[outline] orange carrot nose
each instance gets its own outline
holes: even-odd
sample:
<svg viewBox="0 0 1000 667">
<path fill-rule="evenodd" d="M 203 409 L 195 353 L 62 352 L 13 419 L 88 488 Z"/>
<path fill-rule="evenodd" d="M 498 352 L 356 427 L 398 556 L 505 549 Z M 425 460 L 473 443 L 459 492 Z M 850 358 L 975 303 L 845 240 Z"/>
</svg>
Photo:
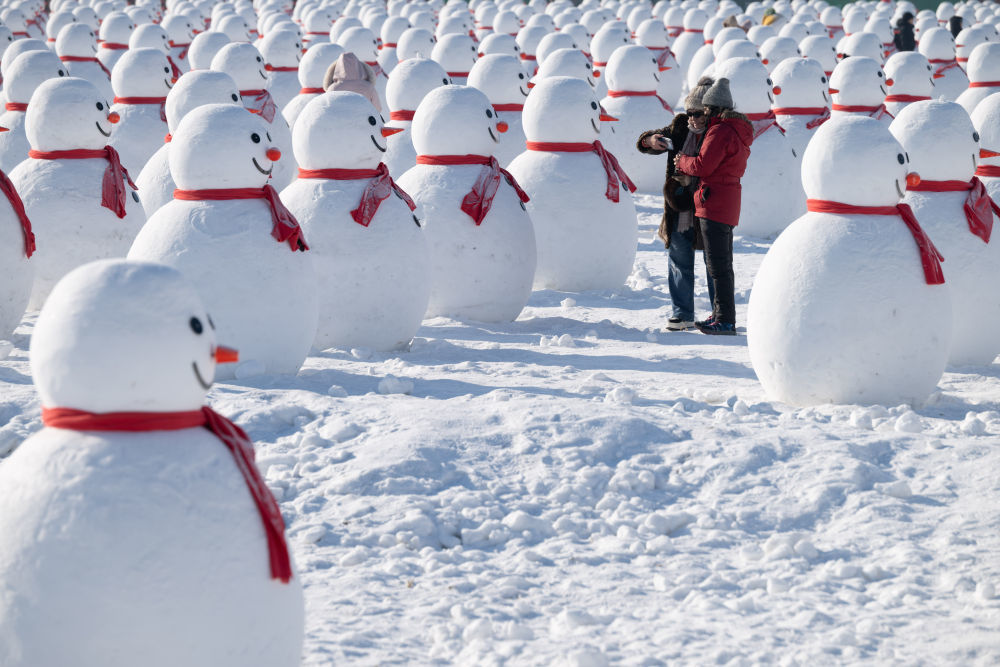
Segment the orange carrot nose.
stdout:
<svg viewBox="0 0 1000 667">
<path fill-rule="evenodd" d="M 764 59 L 760 62 L 762 62 L 762 64 L 767 65 L 769 64 L 769 59 Z"/>
<path fill-rule="evenodd" d="M 619 119 L 610 115 L 606 113 L 601 113 L 598 120 L 610 122 L 615 122 L 619 120 Z"/>
<path fill-rule="evenodd" d="M 383 137 L 389 137 L 393 135 L 403 131 L 405 128 L 398 128 L 386 126 L 382 128 L 381 133 Z"/>
<path fill-rule="evenodd" d="M 305 48 L 301 49 L 301 51 L 304 55 L 308 50 L 308 49 Z"/>
<path fill-rule="evenodd" d="M 171 83 L 173 84 L 177 83 L 178 78 L 176 77 L 171 77 Z"/>
<path fill-rule="evenodd" d="M 217 364 L 228 363 L 236 363 L 239 359 L 239 354 L 237 349 L 221 346 L 217 346 L 214 352 L 214 357 Z"/>
<path fill-rule="evenodd" d="M 281 156 L 281 152 L 276 148 L 272 148 L 267 149 L 266 154 L 267 158 L 272 161 L 276 161 L 280 160 Z"/>
<path fill-rule="evenodd" d="M 890 87 L 894 85 L 894 80 L 891 78 L 887 78 L 886 81 L 887 86 L 891 86 Z"/>
<path fill-rule="evenodd" d="M 117 124 L 120 120 L 120 115 L 116 112 L 112 112 L 108 114 L 108 121 L 113 124 Z"/>
<path fill-rule="evenodd" d="M 940 79 L 945 77 L 945 74 L 941 73 L 935 73 L 933 76 L 934 79 Z"/>
<path fill-rule="evenodd" d="M 601 72 L 600 71 L 595 69 L 593 72 L 593 76 L 596 78 L 598 78 L 601 76 Z"/>
<path fill-rule="evenodd" d="M 776 95 L 780 95 L 782 91 L 781 87 L 779 86 L 774 86 L 773 89 L 773 93 Z"/>
<path fill-rule="evenodd" d="M 172 135 L 171 133 L 167 133 L 165 136 L 164 141 L 166 143 L 168 143 L 172 141 Z"/>
<path fill-rule="evenodd" d="M 503 121 L 499 121 L 496 125 L 497 129 L 500 133 L 504 133 L 508 131 L 509 127 L 507 123 Z"/>
<path fill-rule="evenodd" d="M 0 127 L 0 132 L 5 132 L 9 131 L 10 128 L 2 127 Z"/>
<path fill-rule="evenodd" d="M 989 158 L 1000 157 L 1000 152 L 996 152 L 982 147 L 979 151 L 979 156 L 982 158 Z"/>
<path fill-rule="evenodd" d="M 832 94 L 837 94 L 840 92 L 839 89 L 835 89 L 831 87 L 830 89 L 829 87 L 829 92 Z"/>
<path fill-rule="evenodd" d="M 908 188 L 916 187 L 920 185 L 921 179 L 918 173 L 914 172 L 909 172 L 906 177 L 906 183 Z"/>
<path fill-rule="evenodd" d="M 662 72 L 670 70 L 672 68 L 669 66 L 661 66 L 657 68 L 660 70 L 658 71 Z"/>
<path fill-rule="evenodd" d="M 529 90 L 535 87 L 536 83 L 535 85 L 534 83 L 530 81 L 528 82 L 527 83 L 527 87 Z"/>
</svg>

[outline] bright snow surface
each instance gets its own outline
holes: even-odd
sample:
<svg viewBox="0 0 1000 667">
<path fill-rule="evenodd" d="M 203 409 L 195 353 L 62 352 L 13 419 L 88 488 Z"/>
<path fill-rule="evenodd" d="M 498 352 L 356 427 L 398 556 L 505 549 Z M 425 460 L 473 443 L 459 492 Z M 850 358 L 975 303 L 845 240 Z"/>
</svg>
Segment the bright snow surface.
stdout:
<svg viewBox="0 0 1000 667">
<path fill-rule="evenodd" d="M 858 661 L 984 665 L 1000 662 L 1000 383 L 1000 366 L 948 370 L 927 406 L 825 406 L 798 410 L 766 399 L 750 365 L 745 339 L 661 332 L 670 314 L 665 253 L 655 235 L 661 199 L 639 197 L 640 251 L 628 286 L 612 292 L 536 292 L 517 322 L 494 326 L 440 319 L 426 321 L 409 351 L 380 356 L 362 349 L 313 353 L 297 377 L 262 377 L 215 386 L 209 404 L 247 429 L 257 446 L 259 464 L 282 506 L 307 601 L 306 665 L 435 663 L 544 665 L 779 664 L 835 664 Z M 0 456 L 42 426 L 27 358 L 30 315 L 9 345 L 0 348 Z M 743 324 L 752 278 L 767 245 L 736 239 L 737 318 Z M 697 260 L 699 316 L 709 312 L 703 264 Z M 859 326 L 878 326 L 879 312 L 859 314 Z"/>
</svg>

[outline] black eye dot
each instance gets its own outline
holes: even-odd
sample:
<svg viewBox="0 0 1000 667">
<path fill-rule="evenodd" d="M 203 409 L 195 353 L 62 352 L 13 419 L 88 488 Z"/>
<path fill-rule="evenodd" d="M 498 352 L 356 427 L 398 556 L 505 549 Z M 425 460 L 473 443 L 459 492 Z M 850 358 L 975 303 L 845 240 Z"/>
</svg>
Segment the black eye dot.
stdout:
<svg viewBox="0 0 1000 667">
<path fill-rule="evenodd" d="M 880 70 L 877 74 L 879 78 L 883 77 L 883 74 Z"/>
<path fill-rule="evenodd" d="M 203 326 L 201 321 L 196 317 L 192 317 L 189 321 L 189 325 L 193 332 L 199 335 L 203 333 Z"/>
<path fill-rule="evenodd" d="M 169 73 L 170 71 L 169 67 L 165 67 L 164 70 L 165 73 Z"/>
<path fill-rule="evenodd" d="M 522 81 L 525 77 L 524 73 L 518 73 L 519 79 L 522 79 Z"/>
<path fill-rule="evenodd" d="M 908 153 L 908 152 L 905 153 L 906 159 L 906 161 L 909 162 L 910 160 Z"/>
<path fill-rule="evenodd" d="M 231 95 L 231 99 L 235 102 L 238 102 L 239 100 L 238 96 L 235 93 Z"/>
<path fill-rule="evenodd" d="M 973 136 L 974 141 L 979 142 L 980 140 L 980 136 L 978 132 L 979 131 L 974 131 L 972 136 Z"/>
<path fill-rule="evenodd" d="M 597 110 L 598 108 L 598 107 L 597 103 L 592 101 L 590 105 L 593 110 Z"/>
<path fill-rule="evenodd" d="M 99 111 L 103 111 L 104 107 L 103 103 L 99 102 L 96 103 L 96 107 Z"/>
<path fill-rule="evenodd" d="M 250 139 L 255 143 L 260 143 L 261 139 L 258 133 L 252 133 Z"/>
<path fill-rule="evenodd" d="M 772 86 L 773 84 L 772 80 L 769 78 L 768 77 L 767 82 L 768 86 Z"/>
<path fill-rule="evenodd" d="M 371 126 L 376 126 L 377 122 L 374 116 L 368 116 L 368 121 Z"/>
<path fill-rule="evenodd" d="M 824 75 L 822 78 L 821 76 L 821 82 L 825 84 L 826 82 L 827 84 L 827 79 Z"/>
<path fill-rule="evenodd" d="M 262 58 L 259 56 L 256 58 L 257 62 L 262 62 Z"/>
<path fill-rule="evenodd" d="M 485 113 L 488 118 L 492 118 L 493 117 L 493 113 L 492 110 L 488 109 L 487 109 Z"/>
<path fill-rule="evenodd" d="M 449 80 L 447 78 L 443 78 L 445 79 L 442 79 L 443 84 L 447 85 L 449 84 Z"/>
<path fill-rule="evenodd" d="M 59 71 L 58 69 L 58 76 L 65 76 L 65 75 L 64 71 L 60 69 Z"/>
<path fill-rule="evenodd" d="M 903 154 L 897 154 L 897 159 L 900 165 L 905 164 L 905 160 Z"/>
</svg>

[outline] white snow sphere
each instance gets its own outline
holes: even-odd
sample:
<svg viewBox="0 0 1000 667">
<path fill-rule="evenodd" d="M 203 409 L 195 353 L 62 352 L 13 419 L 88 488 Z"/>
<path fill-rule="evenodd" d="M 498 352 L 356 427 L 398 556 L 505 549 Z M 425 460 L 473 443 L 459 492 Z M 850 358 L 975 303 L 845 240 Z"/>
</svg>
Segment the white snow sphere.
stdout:
<svg viewBox="0 0 1000 667">
<path fill-rule="evenodd" d="M 404 200 L 393 191 L 388 191 L 371 219 L 356 219 L 353 212 L 359 209 L 373 175 L 342 179 L 300 177 L 281 193 L 282 200 L 301 223 L 314 253 L 321 310 L 315 344 L 320 349 L 366 347 L 385 352 L 408 344 L 421 324 L 430 294 L 429 250 L 422 231 Z M 352 92 L 330 92 L 310 102 L 303 111 L 292 136 L 299 163 L 304 170 L 335 169 L 376 170 L 384 149 L 383 120 L 367 98 Z"/>
<path fill-rule="evenodd" d="M 593 66 L 591 60 L 581 51 L 577 49 L 560 49 L 549 55 L 532 78 L 528 87 L 533 86 L 543 79 L 556 76 L 567 76 L 584 80 L 596 90 Z"/>
<path fill-rule="evenodd" d="M 298 94 L 300 89 L 298 71 L 302 54 L 302 41 L 296 29 L 292 27 L 273 30 L 261 39 L 259 47 L 260 52 L 265 61 L 268 74 L 268 81 L 266 86 L 271 93 L 277 106 L 280 111 Z"/>
<path fill-rule="evenodd" d="M 823 35 L 813 35 L 806 38 L 799 43 L 799 48 L 803 57 L 815 59 L 820 63 L 826 76 L 830 77 L 838 62 L 835 42 L 825 34 Z"/>
<path fill-rule="evenodd" d="M 0 126 L 8 130 L 0 134 L 0 169 L 9 174 L 15 167 L 28 157 L 30 146 L 25 130 L 26 110 L 22 107 L 13 105 L 28 105 L 36 89 L 46 80 L 68 76 L 67 69 L 57 56 L 49 51 L 38 51 L 32 50 L 20 54 L 7 71 L 3 93 L 8 104 L 7 108 L 0 116 Z"/>
<path fill-rule="evenodd" d="M 175 80 L 166 55 L 156 48 L 137 48 L 128 50 L 118 61 L 112 72 L 112 85 L 115 91 L 115 97 L 112 109 L 120 118 L 109 143 L 118 151 L 122 162 L 132 174 L 138 175 L 149 158 L 162 144 L 167 128 L 165 117 L 164 104 Z"/>
<path fill-rule="evenodd" d="M 988 242 L 972 230 L 964 209 L 969 192 L 932 192 L 912 191 L 903 200 L 910 205 L 919 221 L 946 259 L 945 272 L 951 293 L 953 306 L 953 325 L 949 363 L 953 365 L 988 365 L 1000 351 L 1000 296 L 992 290 L 983 290 L 983 285 L 1000 284 L 1000 237 L 991 235 Z M 967 182 L 974 176 L 979 160 L 980 137 L 964 109 L 956 103 L 940 101 L 923 101 L 910 104 L 891 124 L 890 131 L 903 146 L 922 181 L 950 181 Z M 992 211 L 987 207 L 985 213 L 993 230 L 1000 230 Z"/>
<path fill-rule="evenodd" d="M 968 88 L 969 78 L 956 61 L 955 40 L 949 31 L 942 28 L 932 28 L 922 34 L 918 46 L 919 52 L 925 56 L 931 64 L 935 66 L 935 98 L 942 98 L 949 101 L 953 101 Z"/>
<path fill-rule="evenodd" d="M 981 155 L 980 166 L 976 173 L 986 186 L 987 190 L 994 201 L 1000 202 L 1000 94 L 994 93 L 978 104 L 970 117 L 976 129 L 980 133 L 981 149 L 987 153 Z"/>
<path fill-rule="evenodd" d="M 977 104 L 995 92 L 1000 92 L 1000 43 L 984 43 L 975 47 L 969 57 L 966 69 L 970 80 L 970 87 L 959 95 L 956 101 L 971 115 Z"/>
<path fill-rule="evenodd" d="M 525 137 L 522 125 L 522 109 L 529 90 L 527 76 L 524 72 L 519 60 L 512 56 L 495 54 L 482 57 L 473 66 L 468 79 L 468 85 L 477 88 L 487 96 L 494 107 L 498 120 L 507 124 L 507 130 L 499 136 L 500 143 L 494 153 L 501 165 L 505 166 L 525 149 Z"/>
<path fill-rule="evenodd" d="M 477 51 L 472 39 L 465 34 L 449 34 L 441 37 L 432 50 L 430 57 L 441 65 L 447 72 L 453 83 L 457 85 L 465 85 L 468 75 L 477 58 Z"/>
<path fill-rule="evenodd" d="M 393 126 L 404 130 L 387 138 L 387 151 L 382 161 L 386 164 L 393 178 L 398 178 L 416 164 L 416 152 L 413 146 L 411 136 L 412 119 L 416 109 L 427 93 L 438 87 L 450 84 L 450 80 L 442 67 L 434 61 L 424 57 L 413 57 L 400 62 L 390 75 L 386 90 L 387 104 Z"/>
<path fill-rule="evenodd" d="M 59 32 L 55 44 L 55 52 L 65 64 L 69 75 L 86 79 L 95 85 L 103 97 L 110 99 L 114 96 L 109 75 L 105 72 L 104 67 L 96 57 L 97 50 L 97 44 L 95 32 L 89 26 L 78 23 L 71 23 Z"/>
<path fill-rule="evenodd" d="M 773 109 L 779 122 L 796 153 L 802 155 L 815 130 L 824 122 L 823 117 L 829 117 L 831 104 L 828 93 L 828 79 L 818 61 L 810 58 L 786 59 L 771 72 L 775 100 Z"/>
<path fill-rule="evenodd" d="M 292 250 L 288 242 L 278 242 L 273 235 L 275 223 L 266 200 L 257 198 L 214 201 L 175 199 L 158 210 L 143 228 L 128 254 L 131 259 L 158 261 L 176 267 L 197 285 L 213 315 L 220 337 L 241 351 L 241 363 L 234 368 L 224 367 L 221 371 L 228 377 L 265 373 L 296 373 L 309 352 L 315 334 L 318 311 L 314 269 L 311 254 Z M 193 110 L 184 117 L 173 136 L 169 156 L 170 172 L 180 190 L 224 189 L 262 189 L 267 183 L 276 158 L 266 122 L 234 105 L 209 104 Z"/>
<path fill-rule="evenodd" d="M 197 34 L 192 41 L 188 54 L 188 61 L 192 70 L 211 69 L 212 60 L 218 52 L 231 41 L 225 33 L 214 31 L 208 31 Z"/>
<path fill-rule="evenodd" d="M 583 152 L 526 151 L 512 162 L 509 169 L 531 198 L 527 205 L 534 224 L 538 248 L 538 266 L 535 279 L 535 288 L 579 291 L 619 288 L 631 273 L 637 248 L 637 220 L 632 195 L 623 183 L 618 186 L 617 203 L 607 196 L 610 181 L 619 184 L 617 177 L 609 177 L 598 154 L 585 148 Z M 568 77 L 551 77 L 539 82 L 528 97 L 523 114 L 525 132 L 528 142 L 561 142 L 590 145 L 599 139 L 601 130 L 600 107 L 591 87 L 584 80 Z"/>
<path fill-rule="evenodd" d="M 910 52 L 904 51 L 893 54 L 887 61 L 884 68 L 884 72 L 889 92 L 885 99 L 886 110 L 895 117 L 911 103 L 928 99 L 934 94 L 934 85 L 932 76 L 934 69 L 923 55 L 916 52 Z"/>
<path fill-rule="evenodd" d="M 854 56 L 841 61 L 834 70 L 830 78 L 830 90 L 833 100 L 832 117 L 837 118 L 856 115 L 876 118 L 887 126 L 893 118 L 885 111 L 884 102 L 888 88 L 886 78 L 879 62 L 871 58 L 860 56 Z"/>
<path fill-rule="evenodd" d="M 930 395 L 944 371 L 951 340 L 951 301 L 948 285 L 928 285 L 915 239 L 903 221 L 895 216 L 808 212 L 790 225 L 775 241 L 759 268 L 750 297 L 747 318 L 748 343 L 752 366 L 770 398 L 794 405 L 830 403 L 920 404 Z M 802 172 L 806 194 L 812 199 L 858 206 L 895 207 L 904 191 L 908 167 L 904 149 L 880 122 L 863 116 L 831 119 L 816 132 L 805 153 Z M 859 326 L 860 313 L 877 313 L 877 326 Z"/>
<path fill-rule="evenodd" d="M 460 207 L 487 167 L 479 164 L 441 165 L 418 164 L 399 178 L 399 184 L 422 208 L 426 236 L 431 250 L 432 286 L 427 316 L 447 316 L 485 321 L 508 321 L 516 318 L 529 298 L 536 265 L 535 237 L 531 221 L 515 190 L 502 175 L 488 212 L 479 224 Z M 491 157 L 497 143 L 497 121 L 488 98 L 475 88 L 449 85 L 434 89 L 426 95 L 417 108 L 411 129 L 413 144 L 418 156 L 443 156 L 468 155 Z"/>
<path fill-rule="evenodd" d="M 229 667 L 298 665 L 304 632 L 304 601 L 297 575 L 286 584 L 270 578 L 268 548 L 259 513 L 234 458 L 215 435 L 201 427 L 143 432 L 81 431 L 47 426 L 26 440 L 0 468 L 0 531 L 0 574 L 5 586 L 0 602 L 0 663 L 8 667 L 73 664 L 82 667 L 177 666 Z M 194 287 L 175 270 L 156 264 L 108 260 L 80 266 L 59 282 L 39 316 L 31 342 L 32 374 L 44 406 L 97 413 L 199 411 L 214 373 L 215 331 Z M 52 627 L 60 628 L 60 641 L 52 641 Z"/>
<path fill-rule="evenodd" d="M 322 87 L 327 69 L 345 52 L 341 46 L 327 42 L 319 42 L 310 46 L 299 64 L 298 79 L 300 86 L 296 96 L 289 101 L 282 110 L 282 114 L 289 126 L 293 129 L 297 117 L 306 104 L 324 91 Z"/>
</svg>

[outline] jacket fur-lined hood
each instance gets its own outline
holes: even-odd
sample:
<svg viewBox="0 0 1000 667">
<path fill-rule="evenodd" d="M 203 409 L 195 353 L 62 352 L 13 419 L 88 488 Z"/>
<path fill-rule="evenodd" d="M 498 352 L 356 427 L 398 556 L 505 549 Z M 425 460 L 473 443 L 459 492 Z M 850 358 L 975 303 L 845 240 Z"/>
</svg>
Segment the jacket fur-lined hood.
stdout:
<svg viewBox="0 0 1000 667">
<path fill-rule="evenodd" d="M 754 131 L 753 126 L 747 116 L 735 110 L 724 110 L 718 117 L 720 124 L 724 124 L 732 129 L 744 144 L 748 146 L 752 144 Z"/>
</svg>

